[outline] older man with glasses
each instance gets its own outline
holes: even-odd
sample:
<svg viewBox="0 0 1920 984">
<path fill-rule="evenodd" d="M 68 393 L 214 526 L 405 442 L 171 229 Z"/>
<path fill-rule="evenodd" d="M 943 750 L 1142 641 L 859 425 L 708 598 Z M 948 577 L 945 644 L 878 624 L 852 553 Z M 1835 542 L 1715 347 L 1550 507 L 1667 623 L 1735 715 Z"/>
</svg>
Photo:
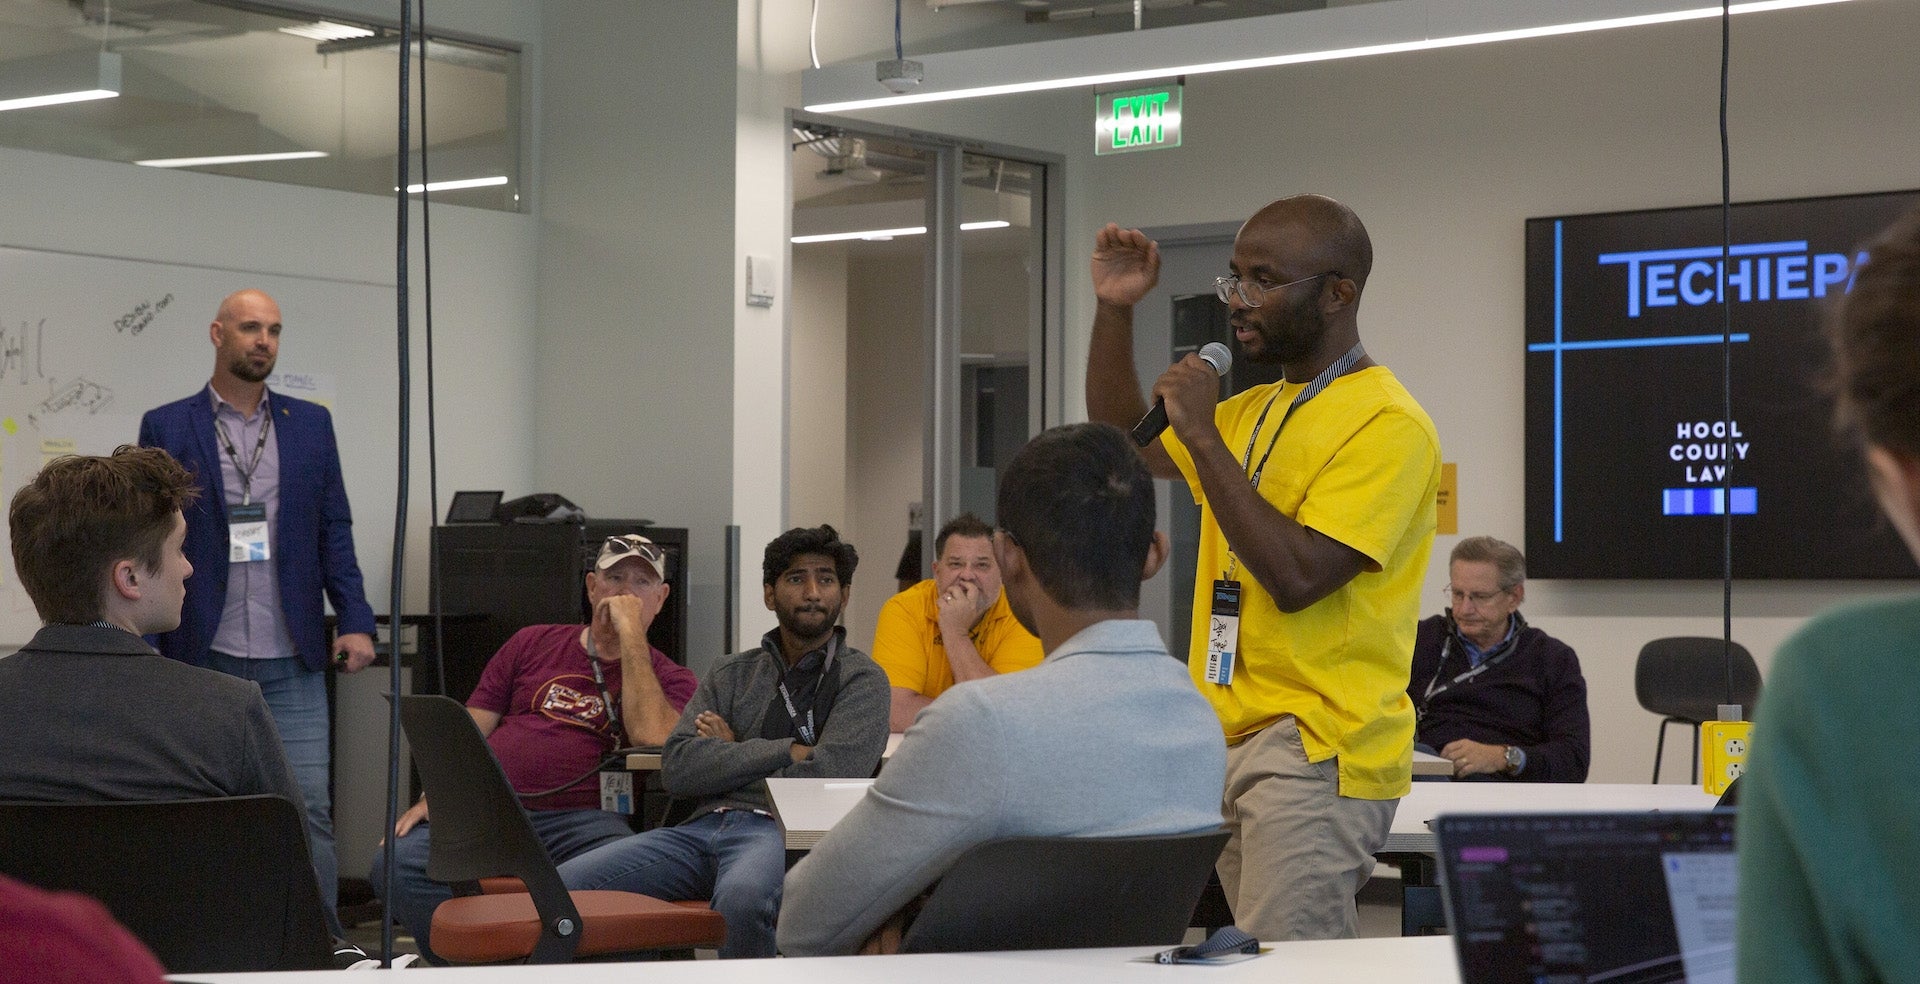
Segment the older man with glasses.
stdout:
<svg viewBox="0 0 1920 984">
<path fill-rule="evenodd" d="M 1262 939 L 1353 937 L 1358 929 L 1354 899 L 1388 833 L 1398 799 L 1410 789 L 1414 712 L 1404 693 L 1422 583 L 1434 535 L 1441 454 L 1432 422 L 1394 374 L 1368 357 L 1360 342 L 1357 311 L 1372 265 L 1371 239 L 1354 211 L 1327 197 L 1303 195 L 1271 203 L 1252 216 L 1235 236 L 1229 276 L 1216 283 L 1243 360 L 1279 365 L 1286 378 L 1220 400 L 1218 371 L 1196 355 L 1185 356 L 1153 384 L 1170 428 L 1142 449 L 1156 477 L 1183 479 L 1202 508 L 1188 671 L 1218 715 L 1229 750 L 1223 814 L 1232 834 L 1218 866 L 1237 924 Z M 1135 369 L 1132 310 L 1158 283 L 1158 246 L 1140 232 L 1110 224 L 1097 234 L 1092 261 L 1096 307 L 1085 388 L 1090 417 L 1129 428 L 1148 410 Z"/>
<path fill-rule="evenodd" d="M 593 613 L 590 625 L 532 625 L 514 634 L 488 664 L 466 706 L 522 800 L 537 833 L 556 864 L 633 833 L 625 815 L 601 810 L 597 771 L 608 753 L 618 747 L 663 744 L 697 687 L 696 677 L 647 643 L 647 632 L 669 594 L 665 551 L 642 535 L 609 536 L 585 578 Z M 399 818 L 394 833 L 394 896 L 389 902 L 390 916 L 413 933 L 423 957 L 438 962 L 429 945 L 432 911 L 453 892 L 425 875 L 430 849 L 429 809 L 425 797 Z M 376 853 L 370 878 L 377 892 L 383 889 L 385 850 Z"/>
<path fill-rule="evenodd" d="M 1420 622 L 1408 690 L 1418 715 L 1417 744 L 1453 762 L 1455 779 L 1502 779 L 1547 782 L 1584 782 L 1590 759 L 1590 727 L 1586 685 L 1574 649 L 1529 625 L 1518 610 L 1525 597 L 1525 561 L 1519 549 L 1486 535 L 1461 539 L 1450 555 L 1447 611 Z"/>
</svg>

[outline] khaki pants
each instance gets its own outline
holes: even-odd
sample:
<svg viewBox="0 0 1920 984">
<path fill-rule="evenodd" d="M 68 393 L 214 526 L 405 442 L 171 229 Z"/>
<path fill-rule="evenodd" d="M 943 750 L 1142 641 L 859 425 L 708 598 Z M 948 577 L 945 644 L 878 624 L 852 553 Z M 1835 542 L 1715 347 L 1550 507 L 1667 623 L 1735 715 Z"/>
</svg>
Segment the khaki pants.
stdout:
<svg viewBox="0 0 1920 984">
<path fill-rule="evenodd" d="M 1308 764 L 1294 717 L 1287 716 L 1229 750 L 1222 814 L 1232 834 L 1218 862 L 1218 871 L 1237 926 L 1264 941 L 1356 937 L 1358 928 L 1355 894 L 1373 870 L 1373 854 L 1383 847 L 1399 801 L 1354 799 L 1339 796 L 1335 759 Z"/>
</svg>

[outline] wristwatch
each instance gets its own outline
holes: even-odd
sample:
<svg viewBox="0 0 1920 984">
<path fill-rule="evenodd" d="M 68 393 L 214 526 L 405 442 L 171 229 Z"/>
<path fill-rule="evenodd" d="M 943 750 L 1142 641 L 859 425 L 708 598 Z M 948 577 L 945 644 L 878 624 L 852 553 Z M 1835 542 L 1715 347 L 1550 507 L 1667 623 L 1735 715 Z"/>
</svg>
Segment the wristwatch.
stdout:
<svg viewBox="0 0 1920 984">
<path fill-rule="evenodd" d="M 1525 752 L 1517 746 L 1507 745 L 1505 749 L 1504 756 L 1505 767 L 1504 771 L 1507 775 L 1516 776 L 1524 769 L 1526 758 Z"/>
</svg>

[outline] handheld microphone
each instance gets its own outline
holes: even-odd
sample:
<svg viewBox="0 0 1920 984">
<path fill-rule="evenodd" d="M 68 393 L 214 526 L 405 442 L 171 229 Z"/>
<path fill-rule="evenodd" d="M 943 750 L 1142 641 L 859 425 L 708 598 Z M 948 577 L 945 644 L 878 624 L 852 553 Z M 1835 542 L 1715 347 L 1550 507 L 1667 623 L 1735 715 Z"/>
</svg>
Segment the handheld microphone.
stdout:
<svg viewBox="0 0 1920 984">
<path fill-rule="evenodd" d="M 1153 406 L 1131 431 L 1131 438 L 1138 447 L 1144 448 L 1153 442 L 1167 427 L 1169 423 L 1163 400 L 1157 398 Z M 1223 376 L 1230 370 L 1232 363 L 1231 350 L 1224 344 L 1216 341 L 1207 343 L 1196 354 L 1211 366 L 1219 376 Z"/>
</svg>

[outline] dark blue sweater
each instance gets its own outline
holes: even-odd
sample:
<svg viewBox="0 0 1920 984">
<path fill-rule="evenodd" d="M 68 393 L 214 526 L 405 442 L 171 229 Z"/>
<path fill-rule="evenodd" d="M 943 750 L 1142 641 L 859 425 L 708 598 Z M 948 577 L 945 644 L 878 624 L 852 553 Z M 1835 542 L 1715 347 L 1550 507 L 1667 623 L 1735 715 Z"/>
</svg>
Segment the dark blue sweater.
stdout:
<svg viewBox="0 0 1920 984">
<path fill-rule="evenodd" d="M 1521 747 L 1527 757 L 1525 767 L 1517 777 L 1521 781 L 1585 782 L 1590 762 L 1590 728 L 1586 685 L 1573 649 L 1536 628 L 1522 628 L 1510 655 L 1463 683 L 1448 683 L 1469 668 L 1462 645 L 1456 641 L 1443 671 L 1437 666 L 1448 630 L 1444 616 L 1432 616 L 1419 623 L 1408 691 L 1417 708 L 1427 701 L 1417 725 L 1416 740 L 1437 750 L 1457 739 Z M 1429 701 L 1425 697 L 1437 671 L 1445 677 Z"/>
</svg>

